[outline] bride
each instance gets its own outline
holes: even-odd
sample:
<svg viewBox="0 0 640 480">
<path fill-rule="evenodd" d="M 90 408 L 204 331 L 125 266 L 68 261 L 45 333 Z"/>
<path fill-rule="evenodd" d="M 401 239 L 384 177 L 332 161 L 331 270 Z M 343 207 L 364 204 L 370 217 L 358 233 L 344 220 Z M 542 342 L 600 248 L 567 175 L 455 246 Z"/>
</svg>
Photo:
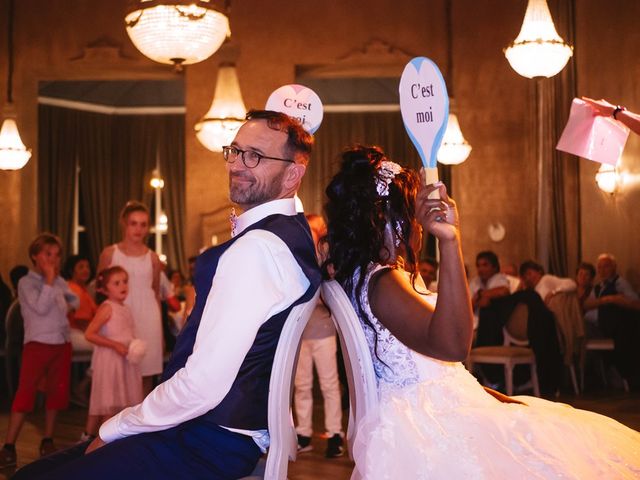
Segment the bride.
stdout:
<svg viewBox="0 0 640 480">
<path fill-rule="evenodd" d="M 640 434 L 605 416 L 532 397 L 510 398 L 483 388 L 461 363 L 469 351 L 472 338 L 472 313 L 461 253 L 457 208 L 441 183 L 423 187 L 416 173 L 389 161 L 379 148 L 359 146 L 344 151 L 342 166 L 327 188 L 327 203 L 329 257 L 325 263 L 351 298 L 369 345 L 378 382 L 379 408 L 360 423 L 353 454 L 357 469 L 366 480 L 464 479 L 605 479 L 640 478 Z M 437 300 L 425 287 L 416 268 L 423 229 L 438 237 L 441 259 Z M 441 199 L 429 199 L 429 194 L 437 189 Z"/>
</svg>

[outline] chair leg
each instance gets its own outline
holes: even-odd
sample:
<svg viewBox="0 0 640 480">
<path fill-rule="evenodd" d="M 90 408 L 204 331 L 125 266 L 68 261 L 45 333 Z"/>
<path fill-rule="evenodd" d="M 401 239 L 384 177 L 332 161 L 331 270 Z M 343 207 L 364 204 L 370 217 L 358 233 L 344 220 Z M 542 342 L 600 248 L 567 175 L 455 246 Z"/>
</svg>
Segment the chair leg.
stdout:
<svg viewBox="0 0 640 480">
<path fill-rule="evenodd" d="M 537 365 L 538 364 L 534 363 L 530 365 L 530 372 L 533 387 L 534 395 L 538 397 L 540 397 L 540 391 L 538 378 L 537 373 Z"/>
<path fill-rule="evenodd" d="M 514 366 L 509 363 L 505 363 L 504 372 L 505 376 L 506 392 L 508 396 L 514 395 L 513 394 L 513 367 Z"/>
<path fill-rule="evenodd" d="M 572 363 L 569 367 L 571 379 L 572 384 L 575 395 L 580 395 L 580 391 L 578 387 L 578 384 L 576 376 L 575 368 L 573 364 Z"/>
</svg>

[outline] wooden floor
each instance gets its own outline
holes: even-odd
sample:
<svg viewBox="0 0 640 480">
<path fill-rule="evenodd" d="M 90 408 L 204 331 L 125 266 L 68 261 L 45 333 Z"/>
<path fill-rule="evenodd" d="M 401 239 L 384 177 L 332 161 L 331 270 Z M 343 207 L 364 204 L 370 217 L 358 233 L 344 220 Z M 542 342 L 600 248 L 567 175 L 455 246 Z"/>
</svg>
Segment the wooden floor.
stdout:
<svg viewBox="0 0 640 480">
<path fill-rule="evenodd" d="M 558 400 L 580 408 L 597 412 L 612 417 L 630 427 L 640 431 L 640 393 L 627 394 L 621 391 L 594 391 L 583 396 L 562 395 Z M 353 464 L 346 455 L 335 459 L 327 459 L 323 456 L 327 441 L 318 434 L 312 439 L 313 451 L 299 455 L 296 463 L 291 463 L 288 476 L 290 480 L 330 479 L 334 480 L 349 479 Z M 44 421 L 44 416 L 41 410 L 29 416 L 17 442 L 18 462 L 19 466 L 30 462 L 37 458 L 37 451 Z M 56 442 L 59 447 L 72 445 L 78 440 L 84 425 L 86 410 L 72 405 L 68 411 L 61 412 L 56 435 Z M 4 438 L 8 420 L 8 401 L 5 393 L 0 400 L 0 435 Z M 314 420 L 318 432 L 322 431 L 322 413 L 321 400 L 315 401 Z M 8 479 L 13 472 L 12 469 L 0 470 L 0 480 Z"/>
</svg>

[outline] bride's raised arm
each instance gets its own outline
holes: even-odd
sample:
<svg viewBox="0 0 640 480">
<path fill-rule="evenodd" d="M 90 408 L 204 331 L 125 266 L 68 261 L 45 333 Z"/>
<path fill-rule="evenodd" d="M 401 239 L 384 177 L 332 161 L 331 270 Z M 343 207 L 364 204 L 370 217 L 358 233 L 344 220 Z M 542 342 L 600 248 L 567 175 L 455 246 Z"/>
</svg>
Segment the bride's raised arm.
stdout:
<svg viewBox="0 0 640 480">
<path fill-rule="evenodd" d="M 455 202 L 449 198 L 443 184 L 439 183 L 420 188 L 416 200 L 416 219 L 425 231 L 430 232 L 438 238 L 440 251 L 440 265 L 438 295 L 435 310 L 422 294 L 417 292 L 408 277 L 401 269 L 384 269 L 372 277 L 369 287 L 369 300 L 373 313 L 384 326 L 408 347 L 418 352 L 441 360 L 452 361 L 461 361 L 467 356 L 471 343 L 473 332 L 473 315 L 461 252 L 457 210 Z M 428 199 L 429 193 L 437 189 L 440 194 L 440 199 Z"/>
</svg>

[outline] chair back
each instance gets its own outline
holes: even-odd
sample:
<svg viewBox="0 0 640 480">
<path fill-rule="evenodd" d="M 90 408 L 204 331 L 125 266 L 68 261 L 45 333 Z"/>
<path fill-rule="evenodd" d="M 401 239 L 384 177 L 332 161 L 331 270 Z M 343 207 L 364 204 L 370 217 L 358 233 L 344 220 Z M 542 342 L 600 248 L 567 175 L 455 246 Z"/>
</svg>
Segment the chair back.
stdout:
<svg viewBox="0 0 640 480">
<path fill-rule="evenodd" d="M 294 380 L 301 337 L 318 300 L 320 292 L 319 289 L 308 302 L 294 306 L 284 324 L 275 353 L 269 387 L 268 410 L 268 427 L 270 438 L 270 442 L 265 469 L 264 478 L 271 480 L 285 480 L 287 476 L 288 460 L 296 460 L 297 448 L 297 437 L 293 422 L 291 407 Z"/>
<path fill-rule="evenodd" d="M 503 330 L 504 340 L 504 345 L 510 345 L 527 346 L 529 342 L 527 333 L 528 311 L 527 305 L 523 303 L 518 303 L 509 317 L 506 322 Z"/>
<path fill-rule="evenodd" d="M 350 407 L 349 421 L 347 435 L 350 457 L 352 454 L 355 437 L 359 424 L 368 412 L 377 406 L 378 402 L 377 384 L 371 356 L 367 342 L 358 317 L 348 297 L 342 288 L 335 280 L 322 282 L 322 297 L 330 311 L 338 332 L 345 364 L 349 389 Z M 352 479 L 360 478 L 356 467 Z"/>
<path fill-rule="evenodd" d="M 20 363 L 24 337 L 24 322 L 21 313 L 21 308 L 18 299 L 15 299 L 10 306 L 5 317 L 5 330 L 6 334 L 4 347 L 5 359 L 5 375 L 7 383 L 7 390 L 9 394 L 9 398 L 13 398 L 14 388 L 14 371 L 18 371 Z"/>
</svg>

